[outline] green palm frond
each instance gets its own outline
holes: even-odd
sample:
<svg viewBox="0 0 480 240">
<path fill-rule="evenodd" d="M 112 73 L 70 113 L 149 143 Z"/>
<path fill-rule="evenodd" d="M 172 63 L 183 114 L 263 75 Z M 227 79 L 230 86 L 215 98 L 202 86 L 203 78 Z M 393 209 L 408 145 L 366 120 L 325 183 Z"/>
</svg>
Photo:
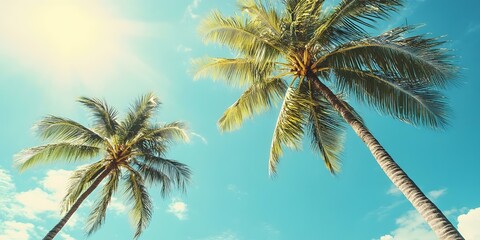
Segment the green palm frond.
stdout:
<svg viewBox="0 0 480 240">
<path fill-rule="evenodd" d="M 20 171 L 23 171 L 28 168 L 41 164 L 48 163 L 61 160 L 70 162 L 93 158 L 99 154 L 101 148 L 80 144 L 75 144 L 64 142 L 60 143 L 56 143 L 39 146 L 31 148 L 25 149 L 15 156 L 15 164 Z"/>
<path fill-rule="evenodd" d="M 301 149 L 301 142 L 304 132 L 304 127 L 308 121 L 307 114 L 308 109 L 311 103 L 308 99 L 308 96 L 297 89 L 291 87 L 287 89 L 284 99 L 277 121 L 272 139 L 269 163 L 269 170 L 270 174 L 275 174 L 279 159 L 279 158 L 283 153 L 282 147 L 285 146 L 292 149 Z"/>
<path fill-rule="evenodd" d="M 281 17 L 278 14 L 271 1 L 267 2 L 264 4 L 257 0 L 239 0 L 239 6 L 242 11 L 247 13 L 253 21 L 258 21 L 263 28 L 267 29 L 273 35 L 279 35 L 281 31 L 280 20 Z"/>
<path fill-rule="evenodd" d="M 364 102 L 374 107 L 383 113 L 414 125 L 423 125 L 435 128 L 441 128 L 447 125 L 448 121 L 448 108 L 446 104 L 446 97 L 422 82 L 415 82 L 405 79 L 399 79 L 392 76 L 387 76 L 380 73 L 366 72 L 346 68 L 344 69 L 338 69 L 334 70 L 337 77 L 337 86 L 341 89 L 354 95 L 359 101 Z"/>
<path fill-rule="evenodd" d="M 259 27 L 260 25 L 251 21 L 247 21 L 240 16 L 226 17 L 222 16 L 218 11 L 213 11 L 211 15 L 204 19 L 201 24 L 199 29 L 200 33 L 203 37 L 205 42 L 216 42 L 228 46 L 232 49 L 247 56 L 251 56 L 257 59 L 274 60 L 285 49 L 280 44 L 265 39 L 266 35 L 262 34 L 263 29 Z"/>
<path fill-rule="evenodd" d="M 150 125 L 152 126 L 145 130 L 141 138 L 141 139 L 146 140 L 169 142 L 178 140 L 182 141 L 187 142 L 189 141 L 189 137 L 187 131 L 187 127 L 186 123 L 178 121 L 165 124 Z"/>
<path fill-rule="evenodd" d="M 94 118 L 94 125 L 97 130 L 106 137 L 110 137 L 110 136 L 114 135 L 118 127 L 117 117 L 118 113 L 114 108 L 108 106 L 106 102 L 95 98 L 79 97 L 78 101 L 91 110 Z"/>
<path fill-rule="evenodd" d="M 195 76 L 196 79 L 208 76 L 215 80 L 224 80 L 229 85 L 236 87 L 245 87 L 264 79 L 272 73 L 276 66 L 276 62 L 266 61 L 258 61 L 252 58 L 235 58 L 231 59 L 225 58 L 203 58 L 194 60 L 193 65 L 196 73 Z"/>
<path fill-rule="evenodd" d="M 152 93 L 148 93 L 137 100 L 135 104 L 131 107 L 126 117 L 120 124 L 121 129 L 120 133 L 121 142 L 125 143 L 130 141 L 134 139 L 140 132 L 148 126 L 148 121 L 152 116 L 158 107 L 160 103 L 157 97 Z"/>
<path fill-rule="evenodd" d="M 457 69 L 453 65 L 449 63 L 450 57 L 445 49 L 438 48 L 443 42 L 436 38 L 426 38 L 422 36 L 416 36 L 405 38 L 402 36 L 413 28 L 408 26 L 393 29 L 379 36 L 356 42 L 352 42 L 341 47 L 329 54 L 323 57 L 319 60 L 321 66 L 336 68 L 348 68 L 362 70 L 381 71 L 386 75 L 392 75 L 398 78 L 406 79 L 416 82 L 420 81 L 427 85 L 432 85 L 436 87 L 445 87 L 455 75 Z"/>
<path fill-rule="evenodd" d="M 373 22 L 374 23 L 379 20 L 389 17 L 390 13 L 397 11 L 403 4 L 404 0 L 371 0 L 367 1 L 363 0 L 342 0 L 336 8 L 325 16 L 321 18 L 321 22 L 313 34 L 309 44 L 312 46 L 318 43 L 322 45 L 340 35 L 338 34 L 332 36 L 331 34 L 341 30 L 341 32 L 348 34 L 351 36 L 363 36 L 366 32 L 362 27 L 364 26 L 374 28 Z"/>
<path fill-rule="evenodd" d="M 146 181 L 161 183 L 163 188 L 161 193 L 167 195 L 170 191 L 170 185 L 172 184 L 181 190 L 185 191 L 187 185 L 191 178 L 191 171 L 186 164 L 180 163 L 180 162 L 153 155 L 147 154 L 142 157 L 144 161 L 138 162 L 138 165 L 141 173 L 147 175 L 143 175 Z M 164 182 L 159 182 L 156 180 L 163 181 L 168 178 L 169 182 L 168 183 Z"/>
<path fill-rule="evenodd" d="M 134 236 L 135 239 L 139 237 L 143 230 L 147 227 L 152 215 L 153 205 L 145 186 L 144 181 L 141 175 L 131 167 L 127 166 L 126 167 L 128 170 L 125 177 L 125 195 L 128 196 L 128 201 L 133 204 L 130 213 L 131 218 L 136 226 L 136 230 Z"/>
<path fill-rule="evenodd" d="M 97 230 L 103 223 L 105 219 L 107 208 L 110 202 L 113 195 L 117 191 L 120 175 L 120 169 L 113 169 L 108 176 L 108 180 L 103 187 L 102 192 L 100 198 L 94 204 L 95 207 L 91 211 L 87 220 L 86 227 L 87 235 L 90 235 Z"/>
<path fill-rule="evenodd" d="M 284 81 L 279 78 L 273 78 L 252 85 L 246 90 L 244 92 L 237 101 L 226 110 L 218 122 L 219 128 L 223 131 L 231 131 L 239 127 L 245 118 L 251 118 L 253 114 L 262 112 L 278 100 L 284 95 L 287 88 Z"/>
<path fill-rule="evenodd" d="M 311 139 L 311 145 L 313 150 L 320 153 L 329 171 L 334 174 L 340 170 L 340 153 L 342 149 L 343 139 L 345 128 L 343 119 L 340 116 L 332 107 L 324 97 L 312 91 L 312 87 L 309 85 L 309 97 L 312 104 L 309 107 L 307 130 Z"/>
<path fill-rule="evenodd" d="M 103 161 L 99 161 L 81 168 L 74 171 L 70 177 L 69 184 L 66 194 L 62 200 L 61 206 L 62 212 L 67 212 L 80 196 L 93 182 L 105 169 L 105 164 Z"/>
<path fill-rule="evenodd" d="M 63 141 L 72 143 L 97 145 L 103 142 L 104 140 L 103 138 L 93 131 L 85 127 L 81 124 L 69 119 L 50 115 L 44 118 L 34 126 L 38 133 L 40 137 L 50 140 L 57 141 Z"/>
</svg>

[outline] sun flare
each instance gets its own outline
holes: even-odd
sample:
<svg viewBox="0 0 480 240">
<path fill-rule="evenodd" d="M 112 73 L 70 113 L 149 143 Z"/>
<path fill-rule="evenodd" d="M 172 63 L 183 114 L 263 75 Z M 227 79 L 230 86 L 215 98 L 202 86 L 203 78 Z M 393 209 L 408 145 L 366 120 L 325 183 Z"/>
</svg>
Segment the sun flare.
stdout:
<svg viewBox="0 0 480 240">
<path fill-rule="evenodd" d="M 117 16 L 107 8 L 96 1 L 79 1 L 73 0 L 69 1 L 51 0 L 39 1 L 28 0 L 8 3 L 0 9 L 0 52 L 5 52 L 12 60 L 13 67 L 20 66 L 33 74 L 40 75 L 56 83 L 69 84 L 69 82 L 95 82 L 109 75 L 117 69 L 132 65 L 136 58 L 129 49 L 129 40 L 143 35 L 143 27 L 141 23 L 125 20 Z"/>
<path fill-rule="evenodd" d="M 31 31 L 35 34 L 37 43 L 44 49 L 48 49 L 53 56 L 67 60 L 73 60 L 78 58 L 87 56 L 99 49 L 104 41 L 106 36 L 102 34 L 106 31 L 103 21 L 98 17 L 93 15 L 82 8 L 69 5 L 61 5 L 57 6 L 51 6 L 35 9 L 31 16 Z"/>
</svg>

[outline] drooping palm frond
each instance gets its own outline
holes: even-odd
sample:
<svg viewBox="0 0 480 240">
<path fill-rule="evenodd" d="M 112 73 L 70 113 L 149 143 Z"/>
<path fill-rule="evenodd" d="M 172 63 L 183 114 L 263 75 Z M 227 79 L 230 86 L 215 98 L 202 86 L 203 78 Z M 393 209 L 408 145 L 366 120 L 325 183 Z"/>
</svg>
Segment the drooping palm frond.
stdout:
<svg viewBox="0 0 480 240">
<path fill-rule="evenodd" d="M 129 170 L 125 174 L 124 178 L 125 186 L 125 195 L 128 196 L 128 200 L 132 205 L 130 213 L 133 222 L 136 226 L 136 230 L 134 236 L 136 240 L 142 232 L 148 225 L 150 221 L 152 214 L 153 207 L 152 202 L 149 196 L 145 186 L 144 181 L 141 175 L 131 167 L 127 166 L 125 167 Z"/>
<path fill-rule="evenodd" d="M 92 158 L 98 155 L 101 150 L 97 147 L 80 144 L 74 144 L 66 142 L 62 142 L 60 143 L 56 143 L 44 145 L 26 149 L 22 151 L 15 156 L 15 164 L 20 171 L 24 171 L 25 169 L 41 164 L 48 163 L 61 160 L 70 162 L 83 160 Z"/>
<path fill-rule="evenodd" d="M 350 68 L 360 70 L 380 71 L 387 75 L 392 75 L 398 78 L 407 79 L 411 81 L 420 81 L 427 85 L 431 85 L 437 87 L 445 87 L 450 83 L 456 72 L 456 68 L 449 62 L 451 58 L 448 54 L 447 50 L 438 48 L 443 42 L 436 38 L 426 38 L 422 36 L 404 37 L 404 34 L 413 29 L 413 27 L 408 26 L 393 29 L 375 37 L 349 43 L 322 57 L 318 61 L 320 66 L 336 68 Z"/>
<path fill-rule="evenodd" d="M 422 82 L 415 82 L 405 79 L 399 79 L 393 76 L 382 75 L 381 73 L 365 72 L 357 70 L 344 68 L 346 69 L 338 69 L 334 70 L 336 76 L 337 82 L 336 86 L 346 92 L 353 94 L 358 100 L 374 107 L 384 113 L 391 116 L 414 125 L 423 125 L 435 128 L 441 128 L 447 125 L 448 119 L 448 108 L 445 101 L 446 97 Z"/>
<path fill-rule="evenodd" d="M 39 136 L 45 139 L 56 141 L 63 141 L 72 143 L 93 145 L 97 145 L 105 141 L 103 138 L 93 131 L 74 121 L 69 119 L 50 115 L 50 116 L 45 117 L 34 126 Z"/>
<path fill-rule="evenodd" d="M 113 195 L 116 191 L 118 187 L 121 172 L 119 168 L 114 169 L 109 173 L 107 182 L 103 187 L 102 192 L 100 197 L 94 204 L 95 207 L 92 210 L 89 215 L 86 223 L 86 227 L 87 235 L 90 235 L 98 229 L 104 222 L 106 214 L 107 208 L 111 200 Z"/>
<path fill-rule="evenodd" d="M 248 86 L 264 79 L 271 75 L 277 64 L 277 62 L 265 61 L 260 62 L 252 58 L 235 58 L 231 59 L 225 58 L 203 58 L 194 60 L 193 64 L 196 73 L 195 76 L 196 79 L 208 76 L 215 80 L 224 80 L 229 85 L 236 87 L 243 87 Z"/>
<path fill-rule="evenodd" d="M 312 149 L 316 152 L 319 152 L 323 159 L 329 171 L 334 174 L 340 170 L 340 153 L 342 149 L 343 139 L 345 128 L 343 119 L 340 116 L 332 107 L 325 98 L 317 93 L 312 89 L 311 82 L 309 82 L 308 96 L 312 104 L 309 107 L 308 117 L 307 132 L 310 136 Z"/>
<path fill-rule="evenodd" d="M 269 162 L 269 170 L 270 174 L 275 174 L 279 159 L 279 158 L 283 153 L 282 147 L 285 146 L 292 149 L 301 149 L 301 142 L 304 132 L 304 128 L 308 121 L 307 112 L 311 103 L 308 99 L 307 95 L 296 88 L 291 87 L 287 89 L 284 99 L 277 121 L 272 139 Z"/>
<path fill-rule="evenodd" d="M 114 135 L 118 127 L 117 117 L 118 113 L 115 109 L 111 107 L 104 101 L 94 98 L 81 97 L 77 100 L 89 109 L 92 111 L 93 116 L 94 120 L 94 126 L 103 136 L 108 137 Z"/>
<path fill-rule="evenodd" d="M 120 122 L 120 131 L 119 136 L 121 140 L 120 141 L 125 143 L 130 141 L 134 139 L 136 135 L 140 133 L 142 129 L 148 128 L 148 121 L 152 116 L 154 112 L 158 107 L 160 103 L 157 97 L 152 93 L 148 93 L 137 100 L 135 104 L 131 107 L 125 119 Z"/>
<path fill-rule="evenodd" d="M 231 131 L 240 127 L 244 119 L 251 118 L 255 113 L 259 113 L 265 110 L 283 97 L 287 88 L 283 79 L 277 78 L 272 78 L 252 85 L 246 90 L 244 92 L 235 103 L 228 108 L 218 122 L 219 128 L 223 131 Z"/>
<path fill-rule="evenodd" d="M 74 171 L 70 177 L 69 184 L 66 194 L 62 200 L 61 205 L 62 212 L 67 212 L 85 190 L 90 187 L 93 182 L 105 169 L 105 163 L 102 161 L 98 161 L 96 162 L 80 168 Z"/>
<path fill-rule="evenodd" d="M 135 161 L 135 165 L 138 167 L 138 171 L 142 176 L 147 184 L 159 184 L 161 187 L 161 192 L 164 197 L 168 195 L 171 191 L 173 186 L 177 188 L 184 191 L 186 190 L 186 186 L 190 180 L 191 176 L 191 172 L 187 165 L 176 161 L 167 159 L 162 157 L 147 154 L 142 156 L 142 160 L 139 159 Z"/>
</svg>

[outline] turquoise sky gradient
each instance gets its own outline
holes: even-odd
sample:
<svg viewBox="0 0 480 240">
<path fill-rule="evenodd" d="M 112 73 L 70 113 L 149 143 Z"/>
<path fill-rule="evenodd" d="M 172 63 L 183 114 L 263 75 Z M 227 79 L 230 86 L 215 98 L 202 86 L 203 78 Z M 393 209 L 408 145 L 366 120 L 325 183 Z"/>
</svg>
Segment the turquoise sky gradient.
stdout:
<svg viewBox="0 0 480 240">
<path fill-rule="evenodd" d="M 196 30 L 200 20 L 215 8 L 227 15 L 234 13 L 235 1 L 194 0 L 168 1 L 141 0 L 137 1 L 38 1 L 30 0 L 18 1 L 0 0 L 0 156 L 0 240 L 41 238 L 59 219 L 56 203 L 69 172 L 82 164 L 57 164 L 34 168 L 20 174 L 12 165 L 13 155 L 22 149 L 40 144 L 40 140 L 33 134 L 32 125 L 47 114 L 67 117 L 89 125 L 87 111 L 74 101 L 80 96 L 104 98 L 123 113 L 138 96 L 147 92 L 155 92 L 163 103 L 155 120 L 161 122 L 180 120 L 188 122 L 191 132 L 191 143 L 174 146 L 167 156 L 188 164 L 194 173 L 187 194 L 176 192 L 166 199 L 160 198 L 160 191 L 152 187 L 150 192 L 155 201 L 155 210 L 152 221 L 139 239 L 186 240 L 233 240 L 400 239 L 435 239 L 433 234 L 414 211 L 409 202 L 394 189 L 365 146 L 350 129 L 347 133 L 343 157 L 342 171 L 336 177 L 330 174 L 319 157 L 311 152 L 307 142 L 302 152 L 287 151 L 281 160 L 276 178 L 268 176 L 268 155 L 278 109 L 273 109 L 245 122 L 240 130 L 220 134 L 215 123 L 223 111 L 235 101 L 242 91 L 207 79 L 194 81 L 190 61 L 201 56 L 227 56 L 231 53 L 217 46 L 203 44 Z M 480 2 L 467 0 L 408 0 L 404 10 L 381 25 L 381 29 L 404 24 L 426 24 L 418 33 L 431 33 L 435 36 L 446 35 L 448 48 L 454 49 L 455 61 L 461 69 L 458 86 L 446 92 L 453 110 L 450 127 L 442 131 L 416 128 L 381 115 L 363 106 L 352 103 L 364 117 L 367 125 L 398 163 L 451 220 L 468 239 L 480 240 L 480 172 L 479 136 L 480 68 L 478 57 L 480 42 Z M 128 221 L 128 206 L 123 205 L 122 196 L 118 193 L 102 228 L 88 239 L 131 239 L 134 231 Z M 86 239 L 82 227 L 90 209 L 87 201 L 57 239 Z M 37 28 L 35 15 L 47 9 L 69 12 L 54 20 L 67 23 L 54 28 Z M 48 29 L 53 39 L 66 42 L 85 37 L 78 33 L 96 33 L 88 45 L 65 45 L 42 38 Z M 86 16 L 89 22 L 86 26 L 81 23 L 65 21 L 76 11 L 79 19 Z M 69 39 L 57 38 L 59 29 L 68 29 Z M 83 51 L 66 52 L 69 46 Z"/>
</svg>

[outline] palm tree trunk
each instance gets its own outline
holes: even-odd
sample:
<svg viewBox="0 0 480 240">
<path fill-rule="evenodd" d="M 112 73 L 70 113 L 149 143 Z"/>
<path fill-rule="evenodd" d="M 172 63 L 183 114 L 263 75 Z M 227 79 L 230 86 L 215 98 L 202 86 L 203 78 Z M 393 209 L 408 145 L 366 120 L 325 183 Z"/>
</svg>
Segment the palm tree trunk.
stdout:
<svg viewBox="0 0 480 240">
<path fill-rule="evenodd" d="M 414 182 L 408 176 L 392 158 L 376 139 L 362 123 L 356 119 L 352 113 L 347 109 L 330 89 L 321 82 L 316 75 L 312 74 L 307 77 L 314 85 L 341 115 L 352 128 L 355 132 L 367 146 L 382 169 L 397 188 L 402 192 L 433 230 L 439 239 L 458 240 L 463 240 L 464 238 L 432 201 L 430 201 Z"/>
<path fill-rule="evenodd" d="M 111 170 L 112 169 L 108 168 L 107 169 L 103 171 L 101 175 L 97 177 L 90 187 L 88 187 L 86 191 L 80 195 L 80 196 L 77 200 L 68 211 L 65 215 L 48 233 L 43 239 L 44 240 L 51 240 L 56 236 L 79 207 L 83 201 L 87 198 L 102 181 L 110 172 Z"/>
</svg>

